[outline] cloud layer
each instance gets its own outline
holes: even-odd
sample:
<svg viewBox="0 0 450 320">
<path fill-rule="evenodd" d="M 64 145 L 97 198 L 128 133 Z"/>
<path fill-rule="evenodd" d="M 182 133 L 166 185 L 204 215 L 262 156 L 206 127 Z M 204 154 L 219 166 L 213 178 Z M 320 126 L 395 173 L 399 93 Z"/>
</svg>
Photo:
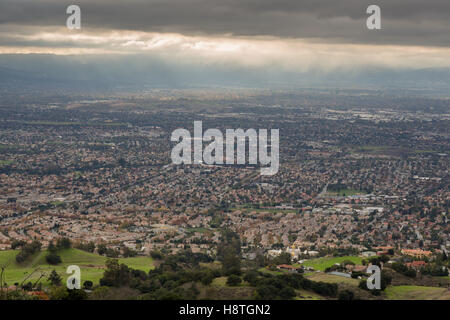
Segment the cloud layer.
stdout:
<svg viewBox="0 0 450 320">
<path fill-rule="evenodd" d="M 382 10 L 382 31 L 368 31 L 364 25 L 367 17 L 366 8 L 375 1 L 359 0 L 276 0 L 127 0 L 81 0 L 76 2 L 82 9 L 83 26 L 89 28 L 101 28 L 150 32 L 167 32 L 194 35 L 221 35 L 230 34 L 240 36 L 272 36 L 284 38 L 304 38 L 325 39 L 329 42 L 427 46 L 448 46 L 450 42 L 450 23 L 448 17 L 450 10 L 450 0 L 380 0 L 375 2 Z M 2 0 L 0 11 L 0 24 L 15 24 L 18 28 L 29 25 L 42 26 L 64 26 L 66 17 L 65 10 L 72 1 L 50 0 Z"/>
<path fill-rule="evenodd" d="M 448 17 L 450 10 L 450 1 L 446 0 L 369 0 L 147 0 L 80 0 L 76 2 L 82 9 L 82 30 L 68 30 L 65 26 L 67 17 L 66 8 L 74 2 L 70 0 L 2 0 L 0 4 L 0 54 L 40 54 L 75 55 L 90 54 L 113 55 L 139 55 L 151 57 L 169 64 L 183 60 L 185 64 L 222 67 L 248 67 L 291 72 L 349 70 L 373 68 L 409 69 L 450 67 L 450 23 Z M 367 6 L 377 3 L 381 8 L 382 30 L 370 30 L 366 28 Z"/>
</svg>

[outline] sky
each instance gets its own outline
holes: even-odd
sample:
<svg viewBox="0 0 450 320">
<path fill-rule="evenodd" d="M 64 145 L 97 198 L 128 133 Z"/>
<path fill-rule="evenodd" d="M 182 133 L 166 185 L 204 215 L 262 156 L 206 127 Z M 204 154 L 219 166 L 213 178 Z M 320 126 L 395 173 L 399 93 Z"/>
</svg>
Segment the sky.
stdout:
<svg viewBox="0 0 450 320">
<path fill-rule="evenodd" d="M 207 68 L 249 68 L 253 70 L 276 70 L 280 72 L 321 72 L 365 70 L 371 69 L 414 70 L 425 68 L 450 68 L 450 0 L 370 0 L 146 0 L 80 0 L 75 2 L 62 0 L 2 0 L 0 4 L 0 67 L 2 57 L 21 56 L 25 54 L 42 54 L 77 57 L 79 62 L 84 57 L 119 57 L 123 59 L 147 58 L 151 61 L 160 61 L 166 65 L 197 66 Z M 81 9 L 81 30 L 69 30 L 66 26 L 66 7 L 76 3 Z M 370 30 L 366 27 L 367 7 L 376 3 L 381 9 L 381 30 Z"/>
</svg>

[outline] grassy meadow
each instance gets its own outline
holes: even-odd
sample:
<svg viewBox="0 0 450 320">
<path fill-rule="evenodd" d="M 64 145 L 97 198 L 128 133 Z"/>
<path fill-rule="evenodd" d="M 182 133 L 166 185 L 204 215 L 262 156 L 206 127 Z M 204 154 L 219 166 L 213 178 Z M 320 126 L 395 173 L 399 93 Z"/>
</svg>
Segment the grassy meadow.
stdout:
<svg viewBox="0 0 450 320">
<path fill-rule="evenodd" d="M 39 279 L 42 272 L 47 275 L 41 279 L 41 283 L 48 284 L 47 277 L 50 272 L 55 269 L 65 282 L 69 274 L 66 274 L 66 270 L 69 265 L 78 265 L 81 270 L 81 279 L 82 283 L 87 280 L 91 280 L 94 284 L 98 284 L 103 275 L 107 258 L 106 257 L 76 249 L 69 249 L 61 250 L 58 252 L 63 262 L 55 266 L 50 265 L 46 262 L 45 257 L 48 253 L 47 251 L 42 251 L 35 254 L 22 264 L 18 264 L 15 259 L 16 255 L 20 251 L 14 250 L 0 251 L 0 266 L 6 266 L 4 277 L 7 284 L 12 285 L 15 283 L 20 283 L 24 280 L 33 282 Z M 134 269 L 142 270 L 147 272 L 153 268 L 153 259 L 149 257 L 132 257 L 128 258 L 120 258 L 118 263 L 123 263 Z"/>
<path fill-rule="evenodd" d="M 336 263 L 342 263 L 342 262 L 347 260 L 351 261 L 356 264 L 362 264 L 363 257 L 353 256 L 345 256 L 341 257 L 327 257 L 312 259 L 305 261 L 302 265 L 306 267 L 311 267 L 315 269 L 313 270 L 318 270 L 323 271 L 327 268 L 330 267 Z"/>
<path fill-rule="evenodd" d="M 389 300 L 450 300 L 450 292 L 445 288 L 434 287 L 418 286 L 408 286 L 391 286 L 386 289 L 386 295 Z"/>
</svg>

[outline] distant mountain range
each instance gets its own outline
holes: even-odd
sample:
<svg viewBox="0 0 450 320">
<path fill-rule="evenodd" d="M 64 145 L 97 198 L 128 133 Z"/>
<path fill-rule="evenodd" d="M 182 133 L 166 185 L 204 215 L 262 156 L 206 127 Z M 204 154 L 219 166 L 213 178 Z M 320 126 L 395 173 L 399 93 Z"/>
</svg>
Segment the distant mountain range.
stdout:
<svg viewBox="0 0 450 320">
<path fill-rule="evenodd" d="M 313 70 L 302 72 L 246 67 L 239 67 L 235 65 L 209 65 L 191 64 L 181 61 L 174 65 L 162 59 L 136 55 L 130 56 L 65 56 L 31 54 L 27 55 L 0 55 L 0 86 L 4 89 L 10 90 L 33 89 L 50 90 L 54 89 L 93 90 L 123 88 L 141 89 L 148 88 L 185 88 L 218 86 L 264 88 L 327 87 L 341 87 L 393 89 L 399 88 L 427 90 L 444 94 L 450 93 L 450 69 L 425 69 L 413 70 L 378 68 L 345 70 L 341 69 L 328 72 Z"/>
</svg>

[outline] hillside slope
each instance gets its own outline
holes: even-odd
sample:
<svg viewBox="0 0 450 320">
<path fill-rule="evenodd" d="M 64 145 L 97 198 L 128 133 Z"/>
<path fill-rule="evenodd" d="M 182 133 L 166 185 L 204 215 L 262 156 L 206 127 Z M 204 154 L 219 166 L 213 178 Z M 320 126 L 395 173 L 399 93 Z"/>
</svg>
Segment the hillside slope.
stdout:
<svg viewBox="0 0 450 320">
<path fill-rule="evenodd" d="M 11 285 L 15 283 L 21 283 L 25 278 L 27 282 L 29 281 L 35 281 L 40 277 L 41 273 L 49 274 L 54 269 L 58 272 L 65 282 L 67 277 L 66 270 L 69 265 L 76 265 L 80 267 L 82 283 L 87 280 L 93 281 L 96 285 L 103 275 L 107 258 L 99 255 L 72 248 L 61 250 L 58 253 L 62 260 L 61 264 L 54 266 L 47 264 L 45 257 L 49 251 L 42 251 L 35 254 L 22 264 L 18 264 L 15 259 L 16 255 L 18 254 L 19 250 L 0 251 L 0 266 L 6 266 L 5 273 L 6 284 Z M 132 258 L 123 258 L 119 259 L 119 263 L 124 263 L 134 269 L 142 270 L 147 272 L 153 268 L 153 259 L 149 257 L 134 257 Z M 46 276 L 42 278 L 43 283 L 47 283 Z"/>
</svg>

